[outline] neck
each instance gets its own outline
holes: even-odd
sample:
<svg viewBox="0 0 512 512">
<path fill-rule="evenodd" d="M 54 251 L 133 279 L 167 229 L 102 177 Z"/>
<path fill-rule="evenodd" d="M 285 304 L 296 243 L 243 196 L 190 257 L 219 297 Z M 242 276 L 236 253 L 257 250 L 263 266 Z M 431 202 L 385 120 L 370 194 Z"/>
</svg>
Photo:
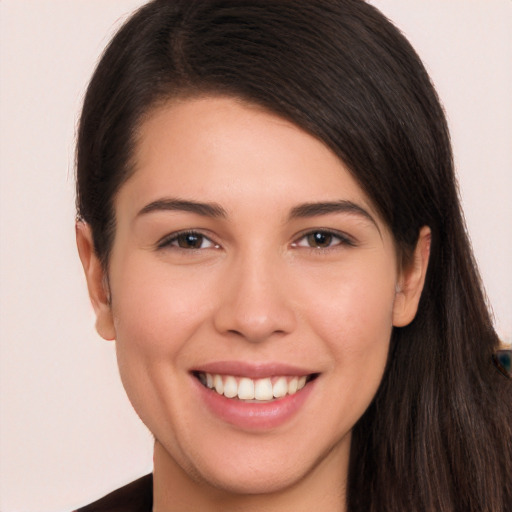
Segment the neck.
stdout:
<svg viewBox="0 0 512 512">
<path fill-rule="evenodd" d="M 268 512 L 280 512 L 321 510 L 327 512 L 345 512 L 346 488 L 348 465 L 348 449 L 338 453 L 339 448 L 335 448 L 314 467 L 302 479 L 282 489 L 268 493 L 248 494 L 239 493 L 213 486 L 192 471 L 186 471 L 174 460 L 160 443 L 156 440 L 154 455 L 154 499 L 153 512 L 177 512 L 201 510 L 203 512 L 228 512 L 235 511 L 254 512 L 264 510 Z"/>
</svg>

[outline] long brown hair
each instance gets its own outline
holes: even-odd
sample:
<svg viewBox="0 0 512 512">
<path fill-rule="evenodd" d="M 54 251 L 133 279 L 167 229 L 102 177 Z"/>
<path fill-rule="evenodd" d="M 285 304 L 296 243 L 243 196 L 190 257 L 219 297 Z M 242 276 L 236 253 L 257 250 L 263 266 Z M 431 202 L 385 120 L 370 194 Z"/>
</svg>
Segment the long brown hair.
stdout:
<svg viewBox="0 0 512 512">
<path fill-rule="evenodd" d="M 463 221 L 454 174 L 449 136 L 442 108 L 424 66 L 406 39 L 378 10 L 361 0 L 156 0 L 142 7 L 121 29 L 110 44 L 98 66 L 87 91 L 79 129 L 77 152 L 77 214 L 92 226 L 95 249 L 106 267 L 115 230 L 113 198 L 128 175 L 140 119 L 161 102 L 180 95 L 221 94 L 244 98 L 288 119 L 323 141 L 342 159 L 392 230 L 400 256 L 405 263 L 415 245 L 420 227 L 427 225 L 432 229 L 431 258 L 418 314 L 410 325 L 393 330 L 387 370 L 375 400 L 354 428 L 348 488 L 348 510 L 352 512 L 388 511 L 503 512 L 512 510 L 512 431 L 511 383 L 492 366 L 492 355 L 499 343 L 491 321 Z"/>
</svg>

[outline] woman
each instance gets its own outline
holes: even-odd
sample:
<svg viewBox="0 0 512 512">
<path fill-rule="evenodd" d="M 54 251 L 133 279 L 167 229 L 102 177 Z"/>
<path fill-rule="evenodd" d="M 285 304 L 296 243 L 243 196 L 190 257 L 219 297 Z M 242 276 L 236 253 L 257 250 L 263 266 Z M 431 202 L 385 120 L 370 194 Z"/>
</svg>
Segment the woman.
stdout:
<svg viewBox="0 0 512 512">
<path fill-rule="evenodd" d="M 460 211 L 445 118 L 426 71 L 408 42 L 375 8 L 359 0 L 301 2 L 193 1 L 151 1 L 134 15 L 112 40 L 89 85 L 80 124 L 77 153 L 77 242 L 101 336 L 115 340 L 121 376 L 132 405 L 155 437 L 154 474 L 82 510 L 192 510 L 511 511 L 512 450 L 510 382 L 492 363 L 499 344 L 488 313 Z"/>
</svg>

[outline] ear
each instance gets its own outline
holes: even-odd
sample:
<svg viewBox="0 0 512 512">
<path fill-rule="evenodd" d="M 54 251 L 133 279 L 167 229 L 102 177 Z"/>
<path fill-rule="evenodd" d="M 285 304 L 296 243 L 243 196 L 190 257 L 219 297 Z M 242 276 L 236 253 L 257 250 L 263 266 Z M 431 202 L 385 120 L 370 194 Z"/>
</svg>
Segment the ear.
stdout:
<svg viewBox="0 0 512 512">
<path fill-rule="evenodd" d="M 430 254 L 431 236 L 431 231 L 428 226 L 424 226 L 420 231 L 413 257 L 407 268 L 401 269 L 393 308 L 393 325 L 396 327 L 402 327 L 408 325 L 414 318 L 417 312 L 419 302 L 423 288 Z"/>
<path fill-rule="evenodd" d="M 103 267 L 94 249 L 92 233 L 89 225 L 82 221 L 77 221 L 76 226 L 76 239 L 79 255 L 85 274 L 90 299 L 96 315 L 96 329 L 100 336 L 107 340 L 112 340 L 116 338 L 112 313 L 109 296 L 108 283 Z"/>
</svg>

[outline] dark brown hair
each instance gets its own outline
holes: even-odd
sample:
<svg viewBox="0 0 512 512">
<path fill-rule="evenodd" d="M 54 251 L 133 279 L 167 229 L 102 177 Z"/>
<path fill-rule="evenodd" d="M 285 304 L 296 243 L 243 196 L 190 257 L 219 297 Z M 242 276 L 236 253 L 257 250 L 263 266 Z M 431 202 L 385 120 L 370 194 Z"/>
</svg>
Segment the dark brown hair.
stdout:
<svg viewBox="0 0 512 512">
<path fill-rule="evenodd" d="M 427 225 L 432 229 L 431 260 L 417 316 L 409 326 L 393 330 L 387 370 L 375 400 L 354 428 L 348 488 L 348 510 L 352 512 L 419 511 L 503 512 L 512 510 L 512 484 L 511 383 L 492 366 L 492 355 L 498 345 L 464 226 L 457 191 L 448 132 L 442 108 L 423 65 L 406 39 L 378 10 L 361 0 L 159 0 L 150 2 L 134 14 L 110 43 L 88 87 L 80 123 L 77 150 L 77 204 L 79 217 L 91 225 L 96 251 L 106 268 L 115 231 L 114 196 L 133 170 L 131 164 L 138 128 L 144 116 L 162 102 L 183 95 L 221 94 L 241 98 L 285 117 L 327 144 L 345 163 L 392 230 L 400 254 L 405 259 L 414 247 L 421 227 Z"/>
</svg>

